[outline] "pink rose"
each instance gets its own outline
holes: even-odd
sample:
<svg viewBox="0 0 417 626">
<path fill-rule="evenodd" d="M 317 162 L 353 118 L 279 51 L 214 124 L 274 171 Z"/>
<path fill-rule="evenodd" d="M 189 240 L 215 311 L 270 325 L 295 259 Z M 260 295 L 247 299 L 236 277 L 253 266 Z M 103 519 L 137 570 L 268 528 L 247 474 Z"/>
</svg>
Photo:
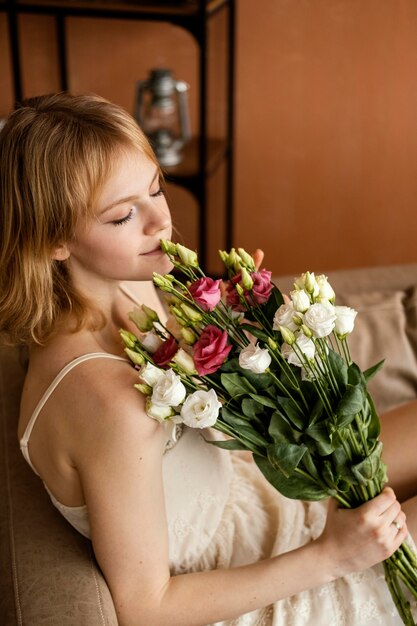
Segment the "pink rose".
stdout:
<svg viewBox="0 0 417 626">
<path fill-rule="evenodd" d="M 188 288 L 195 302 L 205 311 L 212 311 L 220 301 L 221 297 L 220 284 L 222 279 L 214 280 L 208 276 L 203 278 L 199 279 L 193 283 Z"/>
<path fill-rule="evenodd" d="M 154 353 L 152 356 L 153 360 L 158 367 L 163 367 L 169 364 L 172 359 L 178 351 L 178 344 L 176 340 L 172 337 L 171 337 L 163 343 Z"/>
<path fill-rule="evenodd" d="M 244 297 L 249 305 L 253 305 L 254 301 L 259 304 L 263 304 L 267 302 L 271 294 L 273 287 L 271 280 L 272 272 L 265 269 L 260 271 L 251 273 L 250 275 L 253 281 L 253 288 L 249 291 L 245 290 Z M 241 273 L 239 272 L 229 282 L 226 288 L 227 289 L 226 298 L 226 304 L 232 307 L 234 311 L 244 311 L 245 307 L 241 303 L 235 287 L 236 283 L 241 283 Z"/>
<path fill-rule="evenodd" d="M 225 361 L 232 347 L 231 345 L 227 345 L 228 337 L 227 332 L 213 325 L 210 325 L 206 327 L 193 347 L 193 356 L 195 367 L 199 375 L 206 375 L 215 372 Z"/>
<path fill-rule="evenodd" d="M 271 282 L 271 278 L 272 272 L 265 269 L 260 270 L 262 271 L 255 272 L 250 275 L 254 283 L 251 293 L 252 298 L 259 304 L 263 304 L 267 302 L 271 294 L 273 287 Z"/>
</svg>

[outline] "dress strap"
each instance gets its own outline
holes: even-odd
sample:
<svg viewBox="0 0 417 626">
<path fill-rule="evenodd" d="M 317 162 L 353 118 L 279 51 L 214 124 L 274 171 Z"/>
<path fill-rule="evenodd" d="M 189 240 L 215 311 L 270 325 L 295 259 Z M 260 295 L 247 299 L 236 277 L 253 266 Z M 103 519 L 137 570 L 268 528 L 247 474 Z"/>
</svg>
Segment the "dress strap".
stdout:
<svg viewBox="0 0 417 626">
<path fill-rule="evenodd" d="M 133 303 L 139 306 L 141 304 L 138 300 L 136 295 L 123 283 L 122 282 L 119 286 L 120 291 L 126 295 Z"/>
<path fill-rule="evenodd" d="M 41 411 L 49 398 L 66 375 L 74 368 L 82 362 L 97 358 L 106 358 L 128 362 L 129 362 L 126 358 L 103 352 L 95 352 L 82 355 L 68 363 L 56 376 L 48 387 L 38 403 L 29 421 L 22 437 L 20 440 L 20 447 L 23 455 L 30 466 L 37 475 L 37 473 L 31 462 L 28 450 L 28 442 L 36 421 Z"/>
</svg>

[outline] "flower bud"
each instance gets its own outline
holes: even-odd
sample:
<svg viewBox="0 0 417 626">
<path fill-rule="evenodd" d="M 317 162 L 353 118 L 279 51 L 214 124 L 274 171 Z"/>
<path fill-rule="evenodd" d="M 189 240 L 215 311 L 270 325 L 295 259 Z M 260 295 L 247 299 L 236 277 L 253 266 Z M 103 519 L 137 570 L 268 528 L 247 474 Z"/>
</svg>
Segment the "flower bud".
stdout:
<svg viewBox="0 0 417 626">
<path fill-rule="evenodd" d="M 293 332 L 287 328 L 283 326 L 279 326 L 279 329 L 281 333 L 283 339 L 285 343 L 291 346 L 296 340 L 296 338 Z"/>
<path fill-rule="evenodd" d="M 241 268 L 240 263 L 240 258 L 238 254 L 236 252 L 235 248 L 232 248 L 228 256 L 228 268 L 232 268 L 237 272 L 239 272 Z"/>
<path fill-rule="evenodd" d="M 304 324 L 301 325 L 301 330 L 306 337 L 311 338 L 313 335 L 312 331 Z"/>
<path fill-rule="evenodd" d="M 136 307 L 128 314 L 128 318 L 132 321 L 141 332 L 147 332 L 153 329 L 153 321 L 159 319 L 155 312 L 154 312 L 143 305 L 142 306 Z M 151 312 L 152 312 L 152 316 L 148 315 L 146 309 Z"/>
<path fill-rule="evenodd" d="M 172 314 L 173 315 L 180 326 L 185 327 L 189 325 L 189 320 L 185 317 L 184 313 L 179 307 L 179 306 L 174 305 L 170 305 L 170 310 Z"/>
<path fill-rule="evenodd" d="M 249 273 L 246 268 L 247 267 L 242 267 L 241 272 L 241 284 L 245 290 L 250 291 L 253 287 L 254 282 L 253 281 Z"/>
<path fill-rule="evenodd" d="M 164 422 L 167 419 L 175 415 L 175 410 L 171 407 L 167 405 L 160 405 L 152 403 L 151 398 L 147 396 L 146 404 L 146 408 L 145 408 L 147 415 L 160 422 Z"/>
<path fill-rule="evenodd" d="M 295 311 L 303 313 L 310 307 L 310 298 L 307 292 L 303 289 L 299 290 L 290 291 L 290 295 Z"/>
<path fill-rule="evenodd" d="M 238 282 L 235 286 L 235 289 L 239 296 L 240 297 L 244 297 L 244 290 L 240 284 Z"/>
<path fill-rule="evenodd" d="M 238 252 L 241 259 L 249 271 L 255 271 L 255 267 L 253 257 L 249 254 L 242 248 L 238 248 Z"/>
<path fill-rule="evenodd" d="M 319 287 L 319 297 L 327 300 L 334 304 L 335 297 L 335 293 L 328 281 L 327 276 L 323 275 L 320 275 L 315 278 Z"/>
<path fill-rule="evenodd" d="M 178 367 L 186 373 L 192 375 L 197 374 L 194 363 L 193 359 L 184 349 L 180 348 L 172 360 Z"/>
<path fill-rule="evenodd" d="M 186 319 L 187 319 L 193 322 L 199 322 L 203 320 L 201 313 L 200 313 L 196 310 L 190 306 L 184 303 L 180 303 L 179 307 L 183 312 L 185 315 Z"/>
<path fill-rule="evenodd" d="M 292 316 L 292 320 L 296 326 L 300 327 L 303 323 L 303 317 L 301 314 L 297 313 L 296 314 Z"/>
<path fill-rule="evenodd" d="M 270 337 L 268 337 L 268 344 L 271 349 L 275 351 L 278 348 L 278 344 Z"/>
<path fill-rule="evenodd" d="M 228 266 L 228 258 L 229 256 L 226 251 L 220 250 L 218 251 L 219 255 L 222 262 L 227 268 Z"/>
<path fill-rule="evenodd" d="M 178 255 L 182 262 L 186 267 L 199 267 L 198 261 L 198 257 L 196 252 L 191 250 L 180 244 L 177 244 Z"/>
<path fill-rule="evenodd" d="M 130 349 L 130 348 L 126 347 L 124 350 L 125 352 L 128 356 L 131 361 L 136 365 L 143 365 L 145 361 L 144 357 L 139 353 Z"/>
<path fill-rule="evenodd" d="M 177 245 L 173 243 L 173 242 L 169 240 L 161 239 L 160 242 L 160 246 L 163 252 L 174 256 L 178 256 L 178 254 Z"/>
<path fill-rule="evenodd" d="M 184 340 L 188 345 L 192 345 L 196 342 L 197 338 L 197 336 L 192 330 L 192 329 L 185 327 L 181 329 L 181 335 Z"/>
<path fill-rule="evenodd" d="M 134 388 L 135 388 L 141 393 L 146 396 L 150 396 L 152 393 L 152 387 L 149 385 L 141 383 L 137 383 L 139 384 L 134 384 Z"/>
<path fill-rule="evenodd" d="M 168 291 L 168 293 L 171 289 L 171 282 L 173 282 L 166 277 L 154 272 L 153 275 L 153 281 L 155 285 L 163 290 Z"/>
<path fill-rule="evenodd" d="M 132 333 L 126 330 L 120 328 L 119 332 L 120 336 L 126 347 L 130 348 L 134 348 L 136 344 L 137 340 L 137 337 Z"/>
</svg>

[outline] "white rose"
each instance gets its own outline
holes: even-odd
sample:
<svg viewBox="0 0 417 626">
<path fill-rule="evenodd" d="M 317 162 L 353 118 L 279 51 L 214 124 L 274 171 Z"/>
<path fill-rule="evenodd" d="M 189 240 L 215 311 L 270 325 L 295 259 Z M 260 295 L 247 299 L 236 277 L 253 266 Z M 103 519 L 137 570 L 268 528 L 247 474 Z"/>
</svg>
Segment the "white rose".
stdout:
<svg viewBox="0 0 417 626">
<path fill-rule="evenodd" d="M 274 316 L 273 325 L 273 330 L 280 330 L 280 326 L 287 328 L 292 331 L 296 330 L 297 326 L 293 319 L 294 314 L 295 314 L 293 302 L 289 302 L 291 303 L 281 305 L 277 310 Z"/>
<path fill-rule="evenodd" d="M 149 386 L 153 387 L 160 378 L 165 376 L 165 371 L 159 368 L 148 362 L 140 369 L 139 374 L 140 379 Z"/>
<path fill-rule="evenodd" d="M 247 369 L 255 373 L 264 373 L 271 363 L 271 357 L 267 349 L 263 349 L 258 345 L 250 344 L 242 350 L 239 355 L 239 364 L 243 369 Z"/>
<path fill-rule="evenodd" d="M 314 342 L 302 333 L 297 333 L 296 342 L 295 342 L 298 348 L 304 355 L 308 360 L 313 360 L 315 353 L 315 349 Z M 303 366 L 298 356 L 294 350 L 293 347 L 287 344 L 282 344 L 281 350 L 283 355 L 288 361 L 291 364 L 299 367 Z"/>
<path fill-rule="evenodd" d="M 335 332 L 340 336 L 344 336 L 352 332 L 354 325 L 355 319 L 358 311 L 346 306 L 335 306 L 334 309 L 336 315 L 335 326 Z"/>
<path fill-rule="evenodd" d="M 221 405 L 214 390 L 210 389 L 209 391 L 199 390 L 188 396 L 181 409 L 181 416 L 184 424 L 193 428 L 206 428 L 214 425 L 217 419 Z"/>
<path fill-rule="evenodd" d="M 319 294 L 320 298 L 322 298 L 331 302 L 334 302 L 335 298 L 335 293 L 333 289 L 329 283 L 326 275 L 320 275 L 315 278 L 319 287 Z"/>
<path fill-rule="evenodd" d="M 187 353 L 184 349 L 180 348 L 177 352 L 172 361 L 178 365 L 180 369 L 189 374 L 197 374 L 195 367 L 193 359 L 191 355 Z"/>
<path fill-rule="evenodd" d="M 165 406 L 152 403 L 151 399 L 149 396 L 146 401 L 146 412 L 148 416 L 162 423 L 166 420 L 176 414 L 173 408 L 169 406 Z"/>
<path fill-rule="evenodd" d="M 310 307 L 310 298 L 306 291 L 302 290 L 296 290 L 289 292 L 293 303 L 294 310 L 298 312 L 303 313 Z"/>
<path fill-rule="evenodd" d="M 336 316 L 332 305 L 328 303 L 314 303 L 304 315 L 304 324 L 312 331 L 314 336 L 320 338 L 328 336 L 332 332 L 335 325 Z"/>
<path fill-rule="evenodd" d="M 163 342 L 161 338 L 154 332 L 148 332 L 141 340 L 142 344 L 143 344 L 148 352 L 152 354 L 161 346 Z"/>
<path fill-rule="evenodd" d="M 182 403 L 186 395 L 186 391 L 185 387 L 181 381 L 181 378 L 173 370 L 169 370 L 164 373 L 163 377 L 159 378 L 153 388 L 152 399 L 152 403 L 164 406 L 177 406 Z"/>
</svg>

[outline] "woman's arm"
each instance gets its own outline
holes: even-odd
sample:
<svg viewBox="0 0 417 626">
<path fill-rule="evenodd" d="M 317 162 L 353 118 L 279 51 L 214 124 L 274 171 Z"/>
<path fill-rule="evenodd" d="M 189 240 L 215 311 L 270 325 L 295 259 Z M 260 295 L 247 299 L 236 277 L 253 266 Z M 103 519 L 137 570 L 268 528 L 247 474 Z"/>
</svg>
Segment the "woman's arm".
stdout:
<svg viewBox="0 0 417 626">
<path fill-rule="evenodd" d="M 417 496 L 417 400 L 403 405 L 381 416 L 381 437 L 383 444 L 383 460 L 387 464 L 389 481 L 401 502 Z M 410 529 L 414 535 L 414 529 Z M 415 531 L 417 535 L 417 525 Z"/>
<path fill-rule="evenodd" d="M 399 515 L 399 506 L 392 491 L 388 490 L 373 501 L 354 511 L 342 511 L 331 505 L 325 531 L 319 539 L 291 552 L 247 566 L 171 577 L 168 564 L 168 540 L 162 478 L 162 454 L 164 437 L 161 426 L 145 415 L 141 396 L 132 387 L 126 366 L 102 363 L 100 367 L 101 379 L 100 392 L 90 394 L 78 402 L 83 413 L 76 420 L 79 442 L 74 453 L 74 460 L 80 474 L 88 508 L 95 554 L 109 585 L 121 626 L 198 626 L 235 617 L 301 591 L 329 581 L 348 572 L 364 569 L 385 558 L 395 550 L 407 534 L 406 527 L 399 533 L 391 523 Z"/>
</svg>

